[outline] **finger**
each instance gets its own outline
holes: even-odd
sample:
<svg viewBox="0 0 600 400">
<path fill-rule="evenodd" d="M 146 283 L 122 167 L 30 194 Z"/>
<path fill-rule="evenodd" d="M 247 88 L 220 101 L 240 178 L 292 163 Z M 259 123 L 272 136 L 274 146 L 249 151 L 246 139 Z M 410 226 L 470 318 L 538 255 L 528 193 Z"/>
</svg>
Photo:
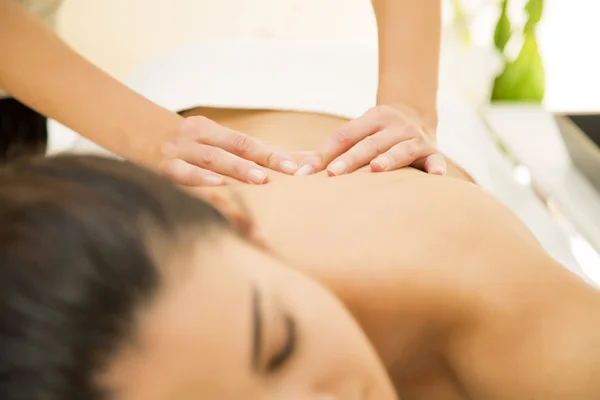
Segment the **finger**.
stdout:
<svg viewBox="0 0 600 400">
<path fill-rule="evenodd" d="M 159 171 L 166 177 L 178 184 L 188 186 L 220 186 L 226 184 L 223 176 L 207 170 L 198 167 L 188 163 L 181 159 L 169 159 L 162 162 L 159 166 Z"/>
<path fill-rule="evenodd" d="M 423 137 L 419 136 L 402 142 L 397 144 L 388 150 L 388 151 L 374 159 L 370 164 L 372 171 L 376 172 L 380 172 L 393 170 L 408 166 L 410 165 L 418 159 L 429 156 L 436 150 L 425 141 Z"/>
<path fill-rule="evenodd" d="M 352 172 L 361 167 L 368 164 L 372 160 L 381 154 L 387 151 L 393 146 L 398 143 L 409 138 L 410 132 L 400 126 L 395 126 L 391 126 L 365 138 L 359 142 L 349 150 L 337 158 L 327 166 L 328 174 L 335 176 Z"/>
<path fill-rule="evenodd" d="M 262 184 L 268 182 L 268 176 L 264 169 L 259 166 L 255 163 L 228 152 L 220 148 L 190 141 L 179 140 L 174 149 L 168 144 L 168 151 L 162 153 L 168 153 L 174 158 L 178 158 L 193 166 L 199 167 L 216 173 L 236 179 L 240 181 L 255 184 Z"/>
<path fill-rule="evenodd" d="M 318 167 L 323 168 L 337 157 L 346 152 L 361 140 L 377 132 L 383 128 L 382 123 L 377 119 L 372 117 L 368 113 L 360 117 L 345 124 L 329 137 L 315 153 L 319 160 Z"/>
<path fill-rule="evenodd" d="M 424 167 L 424 171 L 431 174 L 440 175 L 445 175 L 447 166 L 446 161 L 443 155 L 439 153 L 434 153 L 425 158 Z"/>
<path fill-rule="evenodd" d="M 296 160 L 296 164 L 300 166 L 294 174 L 296 176 L 306 176 L 318 172 L 324 168 L 321 166 L 322 162 L 319 156 L 313 151 L 302 151 L 292 154 L 292 157 Z"/>
<path fill-rule="evenodd" d="M 298 168 L 296 163 L 289 157 L 280 151 L 275 147 L 264 143 L 250 136 L 222 126 L 207 118 L 203 117 L 190 117 L 185 120 L 182 125 L 181 130 L 184 137 L 191 138 L 204 144 L 220 148 L 247 160 L 252 161 L 259 165 L 288 174 L 293 174 Z"/>
</svg>

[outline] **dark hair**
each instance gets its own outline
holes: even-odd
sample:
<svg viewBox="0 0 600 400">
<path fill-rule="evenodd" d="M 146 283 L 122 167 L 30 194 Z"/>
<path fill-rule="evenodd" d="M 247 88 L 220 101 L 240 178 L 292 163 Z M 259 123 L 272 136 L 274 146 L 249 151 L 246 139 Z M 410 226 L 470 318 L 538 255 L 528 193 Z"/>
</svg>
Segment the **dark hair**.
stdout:
<svg viewBox="0 0 600 400">
<path fill-rule="evenodd" d="M 2 98 L 0 101 L 0 165 L 22 158 L 29 157 L 45 153 L 47 143 L 47 120 L 44 116 L 13 98 Z"/>
<path fill-rule="evenodd" d="M 97 385 L 96 378 L 122 344 L 132 338 L 133 320 L 139 308 L 150 302 L 160 283 L 160 274 L 155 257 L 165 257 L 163 248 L 175 251 L 172 246 L 184 232 L 199 233 L 205 228 L 225 226 L 226 221 L 214 208 L 188 195 L 151 173 L 124 162 L 91 156 L 60 156 L 53 158 L 26 161 L 0 172 L 0 397 L 4 400 L 51 400 L 80 399 L 93 400 L 107 398 L 110 393 Z M 158 250 L 153 245 L 162 244 Z"/>
</svg>

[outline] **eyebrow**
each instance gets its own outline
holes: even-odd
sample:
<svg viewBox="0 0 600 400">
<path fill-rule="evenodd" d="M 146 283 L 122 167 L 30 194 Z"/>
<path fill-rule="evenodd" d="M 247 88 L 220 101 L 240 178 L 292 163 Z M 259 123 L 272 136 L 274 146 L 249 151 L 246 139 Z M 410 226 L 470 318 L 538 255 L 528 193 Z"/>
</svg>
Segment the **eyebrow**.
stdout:
<svg viewBox="0 0 600 400">
<path fill-rule="evenodd" d="M 252 286 L 252 322 L 253 326 L 252 335 L 252 365 L 255 370 L 259 370 L 260 356 L 262 351 L 263 335 L 263 321 L 261 309 L 261 299 L 259 290 L 256 286 Z"/>
</svg>

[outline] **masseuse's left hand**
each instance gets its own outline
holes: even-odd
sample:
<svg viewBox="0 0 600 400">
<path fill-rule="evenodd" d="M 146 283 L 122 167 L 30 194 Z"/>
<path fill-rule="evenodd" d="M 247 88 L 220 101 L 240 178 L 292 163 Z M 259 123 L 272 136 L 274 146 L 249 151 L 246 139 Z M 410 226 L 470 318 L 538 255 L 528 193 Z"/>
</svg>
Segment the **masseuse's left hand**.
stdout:
<svg viewBox="0 0 600 400">
<path fill-rule="evenodd" d="M 367 111 L 364 115 L 345 124 L 330 137 L 320 148 L 313 152 L 304 152 L 299 158 L 299 168 L 295 175 L 307 175 L 327 169 L 329 175 L 335 176 L 350 173 L 368 164 L 374 172 L 392 171 L 409 165 L 432 174 L 443 175 L 446 170 L 446 163 L 442 154 L 435 147 L 435 127 L 427 128 L 413 109 L 403 105 L 379 105 Z"/>
</svg>

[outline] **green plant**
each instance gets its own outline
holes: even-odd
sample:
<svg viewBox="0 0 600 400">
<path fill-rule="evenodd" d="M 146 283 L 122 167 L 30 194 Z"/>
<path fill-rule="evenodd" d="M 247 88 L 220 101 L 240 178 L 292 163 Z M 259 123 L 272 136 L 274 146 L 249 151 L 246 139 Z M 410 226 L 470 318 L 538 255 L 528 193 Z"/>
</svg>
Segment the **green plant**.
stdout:
<svg viewBox="0 0 600 400">
<path fill-rule="evenodd" d="M 525 11 L 527 15 L 527 21 L 521 32 L 515 32 L 507 11 L 510 0 L 500 0 L 500 15 L 495 27 L 493 40 L 494 46 L 501 56 L 504 63 L 504 68 L 494 81 L 490 101 L 523 101 L 541 103 L 544 97 L 545 85 L 545 72 L 537 41 L 536 32 L 537 25 L 541 19 L 543 12 L 544 0 L 528 0 L 525 6 Z M 471 40 L 468 28 L 468 18 L 462 6 L 461 0 L 452 0 L 452 6 L 454 10 L 455 25 L 464 43 L 468 45 Z M 507 45 L 517 35 L 522 35 L 523 42 L 516 58 L 511 59 L 506 51 Z"/>
<path fill-rule="evenodd" d="M 523 30 L 523 43 L 517 57 L 513 60 L 508 59 L 505 53 L 506 46 L 514 33 L 507 12 L 508 0 L 503 0 L 501 4 L 501 13 L 494 32 L 494 45 L 503 57 L 505 62 L 504 69 L 495 79 L 491 96 L 491 101 L 523 101 L 541 103 L 544 97 L 545 85 L 545 72 L 537 41 L 536 32 L 537 25 L 541 19 L 543 11 L 543 0 L 528 0 L 525 9 L 528 18 Z"/>
</svg>

